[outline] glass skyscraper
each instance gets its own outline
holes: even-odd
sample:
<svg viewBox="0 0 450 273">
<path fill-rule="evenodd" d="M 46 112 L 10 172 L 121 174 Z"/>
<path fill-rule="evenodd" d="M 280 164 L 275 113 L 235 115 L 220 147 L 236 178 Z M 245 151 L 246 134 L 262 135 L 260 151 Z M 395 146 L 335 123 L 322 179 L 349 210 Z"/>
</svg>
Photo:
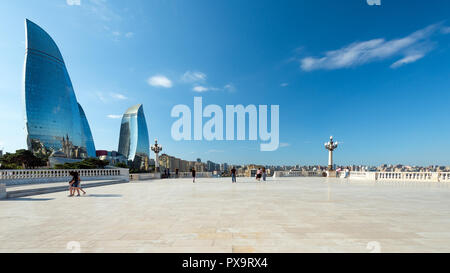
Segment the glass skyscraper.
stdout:
<svg viewBox="0 0 450 273">
<path fill-rule="evenodd" d="M 145 116 L 143 106 L 139 104 L 128 109 L 123 116 L 120 133 L 119 145 L 118 152 L 128 158 L 134 168 L 143 169 L 147 170 L 148 168 L 150 148 L 148 130 Z"/>
<path fill-rule="evenodd" d="M 78 104 L 72 84 L 62 56 L 55 42 L 41 27 L 26 19 L 26 52 L 24 74 L 24 94 L 25 116 L 28 148 L 36 153 L 50 154 L 52 152 L 61 151 L 69 158 L 79 158 L 96 157 L 95 147 L 90 128 L 82 107 Z"/>
</svg>

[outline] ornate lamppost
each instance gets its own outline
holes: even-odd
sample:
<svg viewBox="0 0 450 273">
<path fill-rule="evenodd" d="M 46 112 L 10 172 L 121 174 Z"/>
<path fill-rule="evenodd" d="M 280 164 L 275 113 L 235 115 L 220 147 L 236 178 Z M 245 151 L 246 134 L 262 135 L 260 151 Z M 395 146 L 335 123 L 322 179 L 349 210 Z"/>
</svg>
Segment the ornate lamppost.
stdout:
<svg viewBox="0 0 450 273">
<path fill-rule="evenodd" d="M 329 176 L 331 176 L 335 173 L 333 169 L 333 152 L 336 148 L 337 149 L 339 143 L 333 141 L 333 136 L 331 136 L 329 142 L 325 143 L 325 147 L 329 152 L 328 168 L 328 172 Z"/>
<path fill-rule="evenodd" d="M 158 140 L 156 138 L 155 140 L 155 144 L 151 146 L 151 150 L 155 153 L 155 172 L 158 173 L 160 172 L 159 163 L 159 153 L 163 150 L 162 146 L 158 144 Z"/>
</svg>

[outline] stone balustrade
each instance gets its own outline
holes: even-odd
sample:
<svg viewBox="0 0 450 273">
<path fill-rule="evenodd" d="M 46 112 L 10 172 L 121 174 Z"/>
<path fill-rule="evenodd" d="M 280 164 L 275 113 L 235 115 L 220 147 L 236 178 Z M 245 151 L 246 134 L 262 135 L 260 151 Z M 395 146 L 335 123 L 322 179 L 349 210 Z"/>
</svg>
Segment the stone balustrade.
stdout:
<svg viewBox="0 0 450 273">
<path fill-rule="evenodd" d="M 161 179 L 161 173 L 145 173 L 141 174 L 130 174 L 130 180 L 135 181 L 140 181 L 157 179 Z M 171 172 L 170 174 L 170 178 L 192 178 L 192 173 L 190 172 L 179 172 L 177 177 L 176 172 Z M 197 172 L 196 175 L 197 178 L 210 178 L 214 175 L 210 172 Z"/>
<path fill-rule="evenodd" d="M 364 180 L 377 181 L 407 181 L 430 182 L 450 182 L 450 172 L 362 172 L 352 171 L 346 174 L 343 170 L 338 177 L 343 178 Z M 292 171 L 276 171 L 273 177 L 309 177 L 322 176 L 321 172 Z"/>
<path fill-rule="evenodd" d="M 48 183 L 69 181 L 71 179 L 70 172 L 75 171 L 79 173 L 82 180 L 88 181 L 108 179 L 123 179 L 129 181 L 129 169 L 102 169 L 80 170 L 67 170 L 45 169 L 40 169 L 38 170 L 0 170 L 0 183 L 7 186 L 33 184 Z"/>
<path fill-rule="evenodd" d="M 273 176 L 274 178 L 281 177 L 323 177 L 323 172 L 317 171 L 275 171 Z"/>
</svg>

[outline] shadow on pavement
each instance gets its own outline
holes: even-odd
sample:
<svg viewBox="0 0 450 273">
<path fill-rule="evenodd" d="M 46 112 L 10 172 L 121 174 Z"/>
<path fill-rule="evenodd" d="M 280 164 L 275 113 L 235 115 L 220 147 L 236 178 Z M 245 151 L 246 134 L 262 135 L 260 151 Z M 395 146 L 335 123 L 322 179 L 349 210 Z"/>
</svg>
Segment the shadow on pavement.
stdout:
<svg viewBox="0 0 450 273">
<path fill-rule="evenodd" d="M 55 199 L 53 198 L 10 198 L 12 199 L 8 199 L 0 200 L 0 202 L 3 201 L 51 201 Z"/>
<path fill-rule="evenodd" d="M 84 197 L 89 198 L 87 197 L 102 198 L 118 198 L 123 196 L 119 194 L 88 194 L 82 197 Z"/>
</svg>

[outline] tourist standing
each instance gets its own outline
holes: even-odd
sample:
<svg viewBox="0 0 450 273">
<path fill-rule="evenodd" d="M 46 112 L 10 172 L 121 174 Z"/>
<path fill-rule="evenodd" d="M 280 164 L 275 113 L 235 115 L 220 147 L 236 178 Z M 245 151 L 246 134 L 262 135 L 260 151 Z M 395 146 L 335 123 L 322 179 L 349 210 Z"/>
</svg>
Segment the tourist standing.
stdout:
<svg viewBox="0 0 450 273">
<path fill-rule="evenodd" d="M 196 171 L 193 167 L 191 171 L 193 179 L 193 183 L 197 182 L 196 181 Z"/>
<path fill-rule="evenodd" d="M 231 171 L 232 181 L 232 183 L 237 183 L 236 174 L 236 169 L 233 167 Z"/>
<path fill-rule="evenodd" d="M 263 168 L 262 171 L 262 175 L 263 181 L 266 181 L 267 176 L 266 169 L 267 168 Z"/>
</svg>

